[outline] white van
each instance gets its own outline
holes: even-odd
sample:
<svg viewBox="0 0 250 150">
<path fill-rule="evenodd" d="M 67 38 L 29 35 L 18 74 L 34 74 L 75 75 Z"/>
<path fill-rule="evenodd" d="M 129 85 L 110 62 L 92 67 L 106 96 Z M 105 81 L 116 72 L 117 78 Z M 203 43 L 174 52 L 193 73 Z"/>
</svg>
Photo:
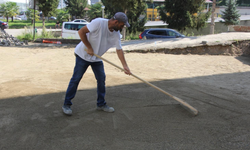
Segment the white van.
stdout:
<svg viewBox="0 0 250 150">
<path fill-rule="evenodd" d="M 64 22 L 62 26 L 62 38 L 76 39 L 80 39 L 78 32 L 79 29 L 80 31 L 80 29 L 88 24 L 87 22 Z"/>
</svg>

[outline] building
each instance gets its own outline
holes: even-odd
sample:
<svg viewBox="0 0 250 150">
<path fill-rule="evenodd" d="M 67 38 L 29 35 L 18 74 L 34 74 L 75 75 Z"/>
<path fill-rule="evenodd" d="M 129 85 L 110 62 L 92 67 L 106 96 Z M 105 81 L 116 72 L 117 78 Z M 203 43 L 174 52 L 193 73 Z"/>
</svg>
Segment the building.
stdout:
<svg viewBox="0 0 250 150">
<path fill-rule="evenodd" d="M 0 5 L 1 3 L 12 2 L 16 2 L 17 6 L 19 6 L 19 12 L 26 11 L 27 11 L 27 10 L 29 6 L 28 5 L 28 1 L 30 0 L 1 0 Z"/>
<path fill-rule="evenodd" d="M 160 17 L 158 13 L 157 7 L 164 5 L 165 0 L 153 0 L 152 4 L 150 1 L 146 2 L 148 7 L 146 11 L 147 13 L 147 17 L 149 21 L 160 21 Z M 205 0 L 206 6 L 206 10 L 203 11 L 208 11 L 210 6 L 212 5 L 212 1 L 210 0 Z"/>
<path fill-rule="evenodd" d="M 59 0 L 58 10 L 59 9 L 61 9 L 66 7 L 66 3 L 65 5 L 64 0 Z M 87 4 L 90 5 L 92 5 L 98 2 L 101 2 L 101 0 L 88 0 Z"/>
<path fill-rule="evenodd" d="M 66 3 L 65 5 L 64 0 L 59 0 L 59 2 L 58 9 L 62 9 L 66 7 Z"/>
<path fill-rule="evenodd" d="M 159 21 L 160 19 L 160 15 L 159 17 L 158 10 L 155 8 L 164 4 L 165 0 L 153 0 L 152 4 L 151 2 L 146 2 L 148 7 L 146 11 L 147 17 L 149 21 Z"/>
<path fill-rule="evenodd" d="M 101 2 L 101 0 L 90 0 L 90 5 L 92 5 L 96 3 Z"/>
</svg>

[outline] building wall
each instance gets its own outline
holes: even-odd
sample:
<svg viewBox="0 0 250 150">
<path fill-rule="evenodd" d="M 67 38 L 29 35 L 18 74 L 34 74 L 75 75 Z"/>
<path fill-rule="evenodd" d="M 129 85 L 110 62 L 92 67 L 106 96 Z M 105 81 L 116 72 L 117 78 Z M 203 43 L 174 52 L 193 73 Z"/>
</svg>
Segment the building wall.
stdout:
<svg viewBox="0 0 250 150">
<path fill-rule="evenodd" d="M 237 11 L 238 10 L 240 15 L 250 15 L 250 7 L 237 7 Z M 226 7 L 224 6 L 220 6 L 219 8 L 218 6 L 219 12 L 218 13 L 222 14 L 222 11 L 226 11 L 225 10 Z"/>
<path fill-rule="evenodd" d="M 159 21 L 160 19 L 159 20 L 160 16 L 158 16 L 158 14 L 157 9 L 148 8 L 147 11 L 147 19 L 151 21 Z"/>
<path fill-rule="evenodd" d="M 24 11 L 26 11 L 28 7 L 28 3 L 26 6 L 26 3 L 24 3 L 16 2 L 17 6 L 19 6 L 19 12 Z M 1 0 L 0 3 L 0 4 L 8 2 L 15 2 L 15 0 Z M 27 1 L 28 1 L 29 0 L 27 0 Z"/>
<path fill-rule="evenodd" d="M 186 34 L 197 36 L 198 35 L 206 35 L 210 34 L 210 23 L 208 23 L 206 27 L 202 29 L 197 31 L 198 30 L 192 29 L 188 29 L 184 32 L 186 32 Z M 223 24 L 225 23 L 217 22 L 215 24 L 214 32 L 215 34 L 219 33 L 226 32 L 228 31 L 228 27 Z M 250 26 L 250 20 L 242 20 L 244 21 L 240 21 L 240 25 L 243 26 Z"/>
<path fill-rule="evenodd" d="M 238 32 L 250 32 L 250 26 L 244 26 L 236 25 L 234 26 L 230 26 L 229 31 Z"/>
</svg>

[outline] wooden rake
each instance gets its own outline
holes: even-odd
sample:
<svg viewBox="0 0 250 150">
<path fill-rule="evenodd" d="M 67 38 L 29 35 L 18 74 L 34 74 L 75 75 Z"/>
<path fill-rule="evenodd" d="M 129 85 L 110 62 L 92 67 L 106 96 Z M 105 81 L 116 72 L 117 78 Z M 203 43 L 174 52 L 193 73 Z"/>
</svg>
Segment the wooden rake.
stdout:
<svg viewBox="0 0 250 150">
<path fill-rule="evenodd" d="M 145 83 L 154 88 L 167 95 L 179 102 L 181 106 L 187 110 L 191 113 L 196 116 L 197 114 L 198 116 L 198 110 L 193 107 L 186 102 L 179 98 L 175 96 L 174 96 L 160 88 L 137 76 L 133 74 L 131 74 L 131 75 L 139 80 L 140 80 Z M 124 69 L 111 62 L 104 58 L 96 54 L 93 55 L 95 56 L 110 64 L 119 69 L 123 71 L 125 71 Z"/>
</svg>

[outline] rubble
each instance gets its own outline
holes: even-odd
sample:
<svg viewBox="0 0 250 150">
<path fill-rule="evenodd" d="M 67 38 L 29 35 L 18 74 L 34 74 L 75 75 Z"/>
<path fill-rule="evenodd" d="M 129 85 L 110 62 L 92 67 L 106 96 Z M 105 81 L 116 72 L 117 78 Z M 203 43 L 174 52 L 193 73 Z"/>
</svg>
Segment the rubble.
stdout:
<svg viewBox="0 0 250 150">
<path fill-rule="evenodd" d="M 12 37 L 14 36 L 8 34 L 5 30 L 0 29 L 0 46 L 21 46 L 25 44 L 26 45 L 28 45 L 28 41 L 27 40 L 23 41 L 19 41 L 16 37 Z"/>
</svg>

